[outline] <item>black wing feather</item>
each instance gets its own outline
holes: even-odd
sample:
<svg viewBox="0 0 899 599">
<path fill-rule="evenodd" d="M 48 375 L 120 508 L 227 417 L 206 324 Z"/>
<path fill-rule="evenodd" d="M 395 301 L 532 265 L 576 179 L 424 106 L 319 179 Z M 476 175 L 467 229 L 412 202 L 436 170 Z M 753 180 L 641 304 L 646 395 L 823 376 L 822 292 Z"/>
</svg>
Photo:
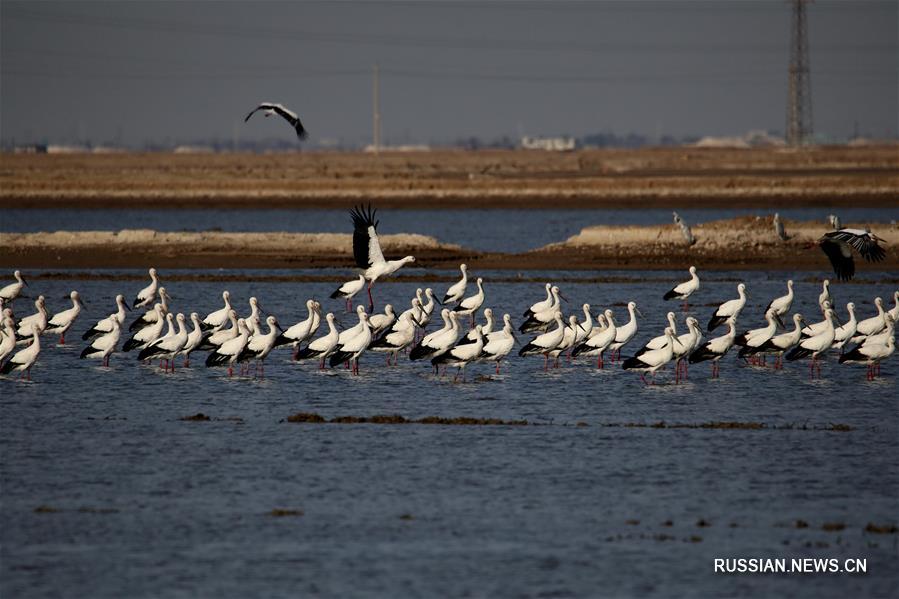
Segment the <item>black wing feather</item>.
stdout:
<svg viewBox="0 0 899 599">
<path fill-rule="evenodd" d="M 368 268 L 371 264 L 369 257 L 369 227 L 373 227 L 377 230 L 378 221 L 373 220 L 377 210 L 372 210 L 370 203 L 367 207 L 361 205 L 353 208 L 350 212 L 354 226 L 353 241 L 353 250 L 355 262 L 359 268 Z"/>
<path fill-rule="evenodd" d="M 834 241 L 826 235 L 821 241 L 819 245 L 830 261 L 839 280 L 846 281 L 851 280 L 855 273 L 855 268 L 854 261 L 850 253 L 848 257 L 843 254 L 840 241 Z"/>
</svg>

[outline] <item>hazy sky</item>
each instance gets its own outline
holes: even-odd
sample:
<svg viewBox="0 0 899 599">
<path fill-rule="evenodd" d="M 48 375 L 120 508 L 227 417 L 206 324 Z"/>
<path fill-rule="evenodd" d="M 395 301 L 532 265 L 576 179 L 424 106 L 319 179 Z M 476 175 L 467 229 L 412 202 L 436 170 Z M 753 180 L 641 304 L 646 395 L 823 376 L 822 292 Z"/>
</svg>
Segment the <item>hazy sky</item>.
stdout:
<svg viewBox="0 0 899 599">
<path fill-rule="evenodd" d="M 130 144 L 211 138 L 232 139 L 290 138 L 291 131 L 282 120 L 259 118 L 244 124 L 241 119 L 259 100 L 279 101 L 298 111 L 314 141 L 368 142 L 371 136 L 372 64 L 380 64 L 383 132 L 387 142 L 449 141 L 470 136 L 585 134 L 591 132 L 734 135 L 751 129 L 784 130 L 790 10 L 786 1 L 532 2 L 17 2 L 5 0 L 0 5 L 0 137 L 19 142 L 121 139 Z M 817 1 L 808 6 L 815 133 L 845 139 L 857 127 L 864 135 L 896 137 L 899 100 L 899 1 Z"/>
</svg>

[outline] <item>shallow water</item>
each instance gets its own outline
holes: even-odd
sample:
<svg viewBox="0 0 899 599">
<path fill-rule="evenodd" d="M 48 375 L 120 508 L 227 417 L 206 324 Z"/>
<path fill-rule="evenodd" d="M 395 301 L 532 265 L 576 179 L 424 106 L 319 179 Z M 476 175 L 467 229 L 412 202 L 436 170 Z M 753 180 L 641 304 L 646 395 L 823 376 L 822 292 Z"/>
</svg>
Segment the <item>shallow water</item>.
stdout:
<svg viewBox="0 0 899 599">
<path fill-rule="evenodd" d="M 287 349 L 271 355 L 264 380 L 203 368 L 201 356 L 173 375 L 136 363 L 134 354 L 115 354 L 109 370 L 78 358 L 81 331 L 110 310 L 115 292 L 131 297 L 143 281 L 32 280 L 57 310 L 69 289 L 79 289 L 89 304 L 63 349 L 46 343 L 31 383 L 0 379 L 2 486 L 0 589 L 3 596 L 393 596 L 721 596 L 889 596 L 899 583 L 896 534 L 864 533 L 867 523 L 896 524 L 899 439 L 895 358 L 883 365 L 881 380 L 866 382 L 863 368 L 825 362 L 822 380 L 808 380 L 806 364 L 790 364 L 781 372 L 740 364 L 734 356 L 724 358 L 720 380 L 710 380 L 708 365 L 692 366 L 687 384 L 672 385 L 670 368 L 648 387 L 633 373 L 579 361 L 544 374 L 540 358 L 512 358 L 499 377 L 486 364 L 471 367 L 464 385 L 432 377 L 428 365 L 401 360 L 397 368 L 384 368 L 382 356 L 363 356 L 359 378 L 341 369 L 319 373 L 314 364 L 292 364 Z M 618 272 L 632 283 L 564 283 L 572 311 L 588 300 L 596 310 L 636 299 L 644 314 L 636 342 L 660 334 L 667 310 L 680 308 L 659 298 L 683 273 Z M 868 559 L 867 575 L 715 575 L 715 557 L 824 557 Z M 735 297 L 736 280 L 746 280 L 751 295 L 740 329 L 760 326 L 764 304 L 784 292 L 783 279 L 755 271 L 710 274 L 692 303 L 703 326 L 717 301 Z M 464 416 L 524 419 L 544 426 L 481 426 L 292 424 L 281 421 L 297 412 L 342 415 Z M 302 305 L 306 297 L 326 298 L 334 283 L 228 283 L 242 311 L 251 292 L 286 326 L 305 316 Z M 544 295 L 541 284 L 490 283 L 502 273 L 485 272 L 488 303 L 498 312 L 509 311 L 518 323 L 524 308 Z M 220 307 L 221 282 L 172 282 L 175 310 L 207 312 Z M 864 318 L 873 313 L 873 296 L 891 297 L 893 289 L 874 273 L 852 285 L 833 285 L 838 306 L 854 300 Z M 610 427 L 661 422 L 691 424 L 726 421 L 765 423 L 765 430 Z M 819 285 L 796 273 L 797 309 L 816 320 Z M 375 288 L 376 301 L 407 305 L 416 285 L 405 282 L 384 283 Z M 199 411 L 214 418 L 207 423 L 178 420 Z M 302 516 L 272 517 L 275 508 L 303 511 Z M 822 531 L 824 523 L 843 523 L 842 531 Z M 342 310 L 342 302 L 325 299 L 325 309 Z M 848 431 L 823 430 L 835 424 L 853 427 Z"/>
<path fill-rule="evenodd" d="M 435 237 L 443 242 L 483 251 L 522 252 L 565 240 L 591 225 L 654 225 L 672 223 L 672 212 L 666 209 L 510 210 L 386 210 L 381 210 L 379 233 L 384 234 L 414 232 Z M 26 232 L 68 230 L 117 230 L 125 228 L 148 228 L 161 231 L 200 231 L 214 229 L 236 232 L 284 231 L 295 232 L 350 232 L 350 222 L 346 210 L 158 210 L 146 209 L 134 210 L 13 209 L 4 211 L 0 227 L 3 232 Z M 686 209 L 677 211 L 691 225 L 743 215 L 771 216 L 767 211 L 749 209 Z M 899 209 L 840 208 L 838 212 L 844 223 L 888 223 L 899 218 Z M 822 227 L 830 211 L 826 209 L 799 208 L 781 210 L 781 216 L 786 219 L 822 221 Z"/>
</svg>

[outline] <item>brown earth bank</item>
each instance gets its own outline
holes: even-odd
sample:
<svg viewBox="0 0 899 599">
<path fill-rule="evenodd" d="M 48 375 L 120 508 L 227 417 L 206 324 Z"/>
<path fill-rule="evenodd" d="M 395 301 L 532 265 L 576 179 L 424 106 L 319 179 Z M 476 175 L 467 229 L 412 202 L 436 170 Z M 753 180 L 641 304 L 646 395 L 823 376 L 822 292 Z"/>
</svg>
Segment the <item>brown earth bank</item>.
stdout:
<svg viewBox="0 0 899 599">
<path fill-rule="evenodd" d="M 679 269 L 694 265 L 704 270 L 801 270 L 830 272 L 830 263 L 814 242 L 827 230 L 818 222 L 784 222 L 790 239 L 784 242 L 775 237 L 771 218 L 741 217 L 697 225 L 692 229 L 698 243 L 688 247 L 675 225 L 649 226 L 589 226 L 570 239 L 521 254 L 485 253 L 442 243 L 431 237 L 409 234 L 383 236 L 383 247 L 388 258 L 416 255 L 415 267 L 455 269 L 461 261 L 467 262 L 472 268 L 510 270 L 654 270 Z M 147 230 L 126 230 L 118 232 L 0 233 L 0 268 L 145 268 L 151 265 L 161 268 L 247 268 L 260 269 L 353 268 L 350 234 L 175 232 L 164 233 Z M 886 241 L 886 260 L 872 265 L 856 257 L 857 271 L 899 272 L 899 228 L 885 224 L 874 231 Z"/>
<path fill-rule="evenodd" d="M 691 207 L 776 208 L 786 206 L 899 206 L 899 149 L 895 146 L 873 147 L 843 147 L 740 149 L 656 148 L 633 150 L 582 150 L 568 153 L 512 150 L 468 151 L 386 152 L 379 155 L 345 152 L 319 152 L 284 154 L 175 154 L 167 153 L 40 155 L 0 154 L 0 207 L 33 208 L 62 207 L 101 208 L 344 208 L 366 200 L 384 208 L 512 208 Z"/>
</svg>

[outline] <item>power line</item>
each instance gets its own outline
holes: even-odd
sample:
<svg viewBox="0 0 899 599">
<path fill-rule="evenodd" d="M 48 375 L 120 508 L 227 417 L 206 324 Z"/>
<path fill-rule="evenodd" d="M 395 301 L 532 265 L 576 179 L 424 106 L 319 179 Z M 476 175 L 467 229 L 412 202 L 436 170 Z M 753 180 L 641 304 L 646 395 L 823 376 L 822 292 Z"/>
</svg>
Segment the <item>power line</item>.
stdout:
<svg viewBox="0 0 899 599">
<path fill-rule="evenodd" d="M 68 13 L 49 13 L 25 9 L 6 9 L 3 13 L 4 19 L 15 19 L 64 24 L 182 34 L 224 36 L 231 38 L 278 40 L 299 43 L 311 42 L 467 50 L 496 50 L 500 51 L 604 53 L 627 52 L 701 53 L 712 52 L 782 53 L 784 48 L 775 44 L 752 44 L 729 42 L 680 42 L 676 43 L 660 42 L 614 41 L 584 43 L 575 41 L 503 39 L 466 37 L 418 36 L 396 34 L 382 35 L 371 33 L 325 33 L 313 30 L 224 25 L 207 22 L 203 24 L 155 19 L 117 17 L 105 15 L 83 15 Z M 854 44 L 842 43 L 830 46 L 822 45 L 817 51 L 896 52 L 896 44 L 867 42 Z"/>
</svg>

